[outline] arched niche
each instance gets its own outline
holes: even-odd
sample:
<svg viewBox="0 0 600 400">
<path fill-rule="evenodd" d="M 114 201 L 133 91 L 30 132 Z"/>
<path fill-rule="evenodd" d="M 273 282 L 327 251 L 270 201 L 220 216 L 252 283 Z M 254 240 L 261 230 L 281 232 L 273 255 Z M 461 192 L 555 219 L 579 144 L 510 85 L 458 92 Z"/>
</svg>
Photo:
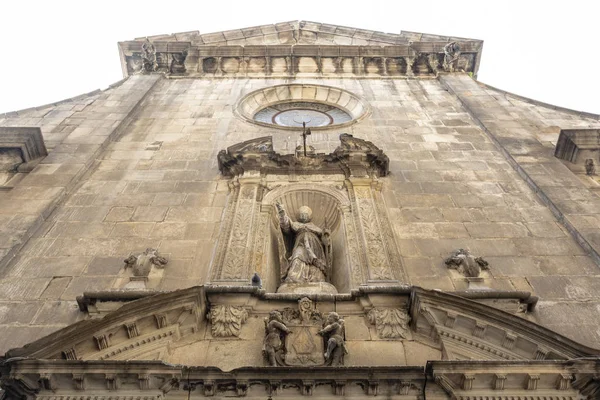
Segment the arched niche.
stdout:
<svg viewBox="0 0 600 400">
<path fill-rule="evenodd" d="M 306 205 L 312 209 L 312 222 L 319 227 L 330 229 L 333 251 L 333 263 L 329 283 L 335 286 L 338 292 L 349 292 L 352 284 L 347 250 L 348 246 L 348 235 L 346 226 L 350 221 L 346 221 L 350 207 L 350 202 L 346 193 L 331 186 L 315 184 L 298 183 L 278 187 L 265 195 L 261 204 L 261 213 L 266 213 L 269 219 L 268 230 L 264 233 L 266 237 L 265 243 L 267 256 L 266 267 L 263 271 L 263 287 L 270 292 L 275 292 L 281 283 L 281 268 L 287 261 L 286 251 L 283 235 L 281 231 L 275 205 L 278 201 L 283 204 L 290 218 L 295 222 L 300 207 Z"/>
</svg>

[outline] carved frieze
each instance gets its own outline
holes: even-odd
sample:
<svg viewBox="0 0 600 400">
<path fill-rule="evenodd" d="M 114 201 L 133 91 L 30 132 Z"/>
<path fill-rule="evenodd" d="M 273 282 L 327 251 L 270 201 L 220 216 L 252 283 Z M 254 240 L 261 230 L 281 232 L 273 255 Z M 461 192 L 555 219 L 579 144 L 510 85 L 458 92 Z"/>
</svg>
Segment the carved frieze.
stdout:
<svg viewBox="0 0 600 400">
<path fill-rule="evenodd" d="M 377 332 L 379 338 L 386 339 L 391 339 L 406 338 L 409 331 L 409 327 L 410 317 L 405 310 L 393 308 L 372 308 L 367 314 L 367 318 L 370 324 L 375 325 Z"/>
<path fill-rule="evenodd" d="M 210 309 L 209 313 L 207 317 L 211 324 L 211 332 L 213 337 L 238 337 L 240 334 L 242 326 L 246 321 L 248 317 L 248 311 L 244 308 L 239 306 L 225 305 L 213 305 Z"/>
</svg>

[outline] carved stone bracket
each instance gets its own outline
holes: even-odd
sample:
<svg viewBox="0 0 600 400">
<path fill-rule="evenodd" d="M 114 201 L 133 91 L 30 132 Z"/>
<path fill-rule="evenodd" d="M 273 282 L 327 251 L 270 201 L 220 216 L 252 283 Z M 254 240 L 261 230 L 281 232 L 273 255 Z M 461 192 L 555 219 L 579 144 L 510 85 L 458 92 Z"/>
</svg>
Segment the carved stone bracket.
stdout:
<svg viewBox="0 0 600 400">
<path fill-rule="evenodd" d="M 248 317 L 248 311 L 244 308 L 239 306 L 225 305 L 213 305 L 210 309 L 207 317 L 211 324 L 211 332 L 213 337 L 238 337 L 240 334 L 243 322 L 244 324 Z"/>
</svg>

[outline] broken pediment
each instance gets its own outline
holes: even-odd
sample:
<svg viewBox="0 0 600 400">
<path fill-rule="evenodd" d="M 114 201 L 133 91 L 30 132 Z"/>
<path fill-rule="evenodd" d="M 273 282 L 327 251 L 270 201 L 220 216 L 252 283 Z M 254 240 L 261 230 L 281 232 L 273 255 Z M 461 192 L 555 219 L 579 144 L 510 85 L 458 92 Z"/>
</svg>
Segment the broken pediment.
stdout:
<svg viewBox="0 0 600 400">
<path fill-rule="evenodd" d="M 462 70 L 476 74 L 483 43 L 479 40 L 433 35 L 412 32 L 386 33 L 306 21 L 292 21 L 282 23 L 213 33 L 201 34 L 197 31 L 147 37 L 119 43 L 124 76 L 140 73 L 162 72 L 173 75 L 248 76 L 256 75 L 291 76 L 298 74 L 311 74 L 326 75 L 337 74 L 390 76 L 399 75 L 428 75 L 443 71 Z"/>
<path fill-rule="evenodd" d="M 304 156 L 300 153 L 283 155 L 274 151 L 272 137 L 268 136 L 250 140 L 234 145 L 225 150 L 221 150 L 218 155 L 218 161 L 219 169 L 224 176 L 232 177 L 240 175 L 247 171 L 282 175 L 289 174 L 343 174 L 347 177 L 352 176 L 358 176 L 363 177 L 368 175 L 385 176 L 389 173 L 389 159 L 382 150 L 370 142 L 345 133 L 340 135 L 340 145 L 331 153 L 327 154 L 321 153 Z"/>
<path fill-rule="evenodd" d="M 196 341 L 219 337 L 262 338 L 262 321 L 273 309 L 289 307 L 295 308 L 302 295 L 269 293 L 252 286 L 207 286 L 157 294 L 129 302 L 100 319 L 88 319 L 67 327 L 24 347 L 8 351 L 6 356 L 46 359 L 88 360 L 143 359 L 157 347 L 171 345 L 188 337 Z M 476 359 L 481 360 L 564 360 L 600 354 L 598 350 L 581 345 L 521 317 L 457 295 L 409 287 L 371 287 L 365 286 L 349 294 L 327 295 L 308 295 L 323 313 L 331 311 L 335 301 L 339 315 L 352 322 L 358 315 L 363 326 L 372 325 L 374 335 L 380 339 L 401 340 L 411 338 L 442 351 L 445 359 L 454 360 Z M 353 323 L 347 322 L 346 329 L 355 330 Z M 251 321 L 260 317 L 260 323 Z M 498 297 L 496 292 L 489 297 Z M 212 332 L 208 337 L 205 330 Z"/>
<path fill-rule="evenodd" d="M 102 318 L 81 321 L 21 348 L 8 351 L 2 373 L 2 387 L 27 399 L 49 398 L 56 393 L 73 396 L 109 394 L 118 399 L 135 394 L 157 399 L 166 394 L 194 392 L 196 396 L 295 395 L 342 395 L 356 397 L 386 393 L 393 396 L 417 395 L 425 390 L 433 399 L 462 398 L 491 390 L 503 390 L 502 395 L 524 394 L 556 399 L 557 393 L 565 396 L 592 395 L 599 389 L 595 374 L 600 351 L 583 346 L 520 317 L 460 296 L 410 287 L 363 287 L 348 294 L 308 296 L 270 293 L 253 286 L 206 286 L 159 294 L 129 302 Z M 298 362 L 284 367 L 264 365 L 265 320 L 279 312 L 298 337 L 288 343 L 296 353 L 305 351 L 306 343 L 302 336 L 310 335 L 313 341 L 323 339 L 309 322 L 306 329 L 301 322 L 303 313 L 308 313 L 306 321 L 313 321 L 315 315 L 330 315 L 334 309 L 344 327 L 343 338 L 348 351 L 343 366 L 306 366 Z"/>
</svg>

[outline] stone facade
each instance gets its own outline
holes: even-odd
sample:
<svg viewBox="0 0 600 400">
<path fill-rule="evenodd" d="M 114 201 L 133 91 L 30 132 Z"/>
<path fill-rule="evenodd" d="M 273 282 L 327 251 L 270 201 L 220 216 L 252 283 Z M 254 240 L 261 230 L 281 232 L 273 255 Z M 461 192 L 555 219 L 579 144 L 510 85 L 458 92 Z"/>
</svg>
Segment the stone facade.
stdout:
<svg viewBox="0 0 600 400">
<path fill-rule="evenodd" d="M 481 41 L 406 33 L 391 35 L 303 21 L 204 35 L 192 32 L 121 43 L 125 80 L 102 92 L 95 92 L 52 105 L 0 115 L 0 151 L 4 150 L 2 135 L 14 127 L 40 128 L 46 151 L 27 167 L 12 173 L 0 192 L 0 351 L 8 357 L 28 357 L 4 364 L 0 377 L 7 395 L 41 399 L 118 398 L 163 399 L 212 396 L 387 396 L 404 399 L 427 399 L 509 398 L 512 394 L 534 399 L 598 398 L 597 368 L 600 343 L 600 188 L 598 178 L 570 159 L 554 157 L 559 137 L 574 132 L 598 136 L 600 117 L 543 104 L 492 88 L 474 80 L 481 52 Z M 322 314 L 319 329 L 332 311 L 340 315 L 346 353 L 341 366 L 318 359 L 309 374 L 304 366 L 264 367 L 265 321 L 273 312 L 296 308 L 304 293 L 277 293 L 284 244 L 276 242 L 275 203 L 278 198 L 291 209 L 298 199 L 326 206 L 314 213 L 315 223 L 332 227 L 336 294 L 308 293 L 314 311 Z M 261 89 L 267 104 L 269 88 L 292 84 L 348 91 L 366 105 L 355 123 L 314 129 L 306 141 L 320 163 L 289 165 L 302 141 L 301 131 L 251 122 L 239 108 L 245 96 Z M 263 147 L 249 153 L 245 142 L 271 137 L 267 156 Z M 342 155 L 344 132 L 364 143 Z M 314 328 L 283 315 L 282 321 L 300 331 Z M 135 261 L 158 250 L 161 261 Z M 597 157 L 599 149 L 587 146 L 584 159 Z M 123 260 L 148 266 L 139 274 Z M 260 287 L 252 287 L 252 273 L 261 275 Z M 225 172 L 221 150 L 232 157 Z M 11 164 L 20 158 L 6 151 Z"/>
</svg>

